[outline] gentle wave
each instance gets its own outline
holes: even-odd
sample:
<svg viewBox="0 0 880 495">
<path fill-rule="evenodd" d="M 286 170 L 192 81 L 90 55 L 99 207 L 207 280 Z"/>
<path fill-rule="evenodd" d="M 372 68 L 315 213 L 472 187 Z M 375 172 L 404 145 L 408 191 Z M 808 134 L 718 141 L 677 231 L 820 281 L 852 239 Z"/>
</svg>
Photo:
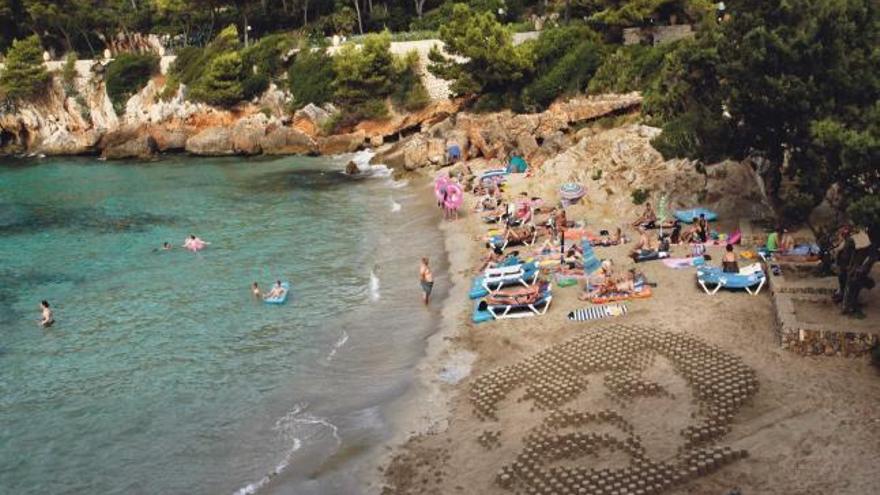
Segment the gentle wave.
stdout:
<svg viewBox="0 0 880 495">
<path fill-rule="evenodd" d="M 235 491 L 233 495 L 255 495 L 275 477 L 282 473 L 290 464 L 293 454 L 303 446 L 303 440 L 296 435 L 301 433 L 301 425 L 316 425 L 330 429 L 338 447 L 342 442 L 338 432 L 338 427 L 326 419 L 308 414 L 304 414 L 307 404 L 296 404 L 294 408 L 276 421 L 273 429 L 278 432 L 281 437 L 291 443 L 291 447 L 285 454 L 280 462 L 267 474 L 257 481 L 250 483 Z"/>
<path fill-rule="evenodd" d="M 327 357 L 327 361 L 331 361 L 336 354 L 339 349 L 348 341 L 349 335 L 343 330 L 342 336 L 336 341 Z"/>
<path fill-rule="evenodd" d="M 370 299 L 372 302 L 376 302 L 381 298 L 380 291 L 380 280 L 376 272 L 376 268 L 370 271 L 370 282 L 369 289 Z"/>
</svg>

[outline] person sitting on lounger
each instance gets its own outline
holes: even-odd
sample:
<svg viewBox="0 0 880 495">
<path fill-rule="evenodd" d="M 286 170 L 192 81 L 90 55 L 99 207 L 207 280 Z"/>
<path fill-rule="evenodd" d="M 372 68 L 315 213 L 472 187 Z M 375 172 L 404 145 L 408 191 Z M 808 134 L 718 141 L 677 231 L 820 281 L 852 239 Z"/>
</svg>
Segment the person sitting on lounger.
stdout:
<svg viewBox="0 0 880 495">
<path fill-rule="evenodd" d="M 503 252 L 502 248 L 495 246 L 489 246 L 489 253 L 483 258 L 483 262 L 477 272 L 481 272 L 488 268 L 493 268 L 497 266 L 500 262 L 504 261 L 506 257 Z"/>
<path fill-rule="evenodd" d="M 681 235 L 681 242 L 685 243 L 700 242 L 699 238 L 699 234 L 700 228 L 698 222 L 698 218 L 694 216 L 693 222 L 689 228 L 683 233 Z"/>
<path fill-rule="evenodd" d="M 645 209 L 641 216 L 631 225 L 635 227 L 653 228 L 656 224 L 657 218 L 656 214 L 650 202 L 647 202 Z"/>
<path fill-rule="evenodd" d="M 653 242 L 647 231 L 644 227 L 639 227 L 639 239 L 634 247 L 630 252 L 630 256 L 635 257 L 641 254 L 646 251 L 655 251 L 657 248 L 656 244 Z"/>
<path fill-rule="evenodd" d="M 791 251 L 795 246 L 793 238 L 787 229 L 783 228 L 781 237 L 779 243 L 779 251 L 785 253 Z"/>
<path fill-rule="evenodd" d="M 725 252 L 722 258 L 722 271 L 726 273 L 739 273 L 739 268 L 736 256 L 733 246 L 734 245 L 728 244 L 725 249 Z"/>
</svg>

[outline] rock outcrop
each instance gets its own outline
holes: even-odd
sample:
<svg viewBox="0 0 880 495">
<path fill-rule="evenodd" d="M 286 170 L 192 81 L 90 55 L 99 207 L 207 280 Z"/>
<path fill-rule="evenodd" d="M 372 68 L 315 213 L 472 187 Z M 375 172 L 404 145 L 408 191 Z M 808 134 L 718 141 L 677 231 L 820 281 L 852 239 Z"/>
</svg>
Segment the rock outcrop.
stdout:
<svg viewBox="0 0 880 495">
<path fill-rule="evenodd" d="M 566 102 L 552 105 L 547 111 L 537 114 L 515 114 L 509 111 L 483 114 L 454 113 L 455 103 L 450 106 L 436 105 L 431 112 L 421 112 L 421 131 L 404 138 L 398 142 L 381 148 L 372 163 L 382 163 L 407 170 L 444 163 L 449 146 L 457 146 L 462 160 L 481 158 L 503 160 L 512 153 L 523 155 L 529 163 L 536 167 L 568 148 L 575 142 L 572 133 L 573 125 L 624 112 L 634 112 L 640 108 L 642 97 L 636 93 L 621 95 L 609 95 L 576 98 Z M 388 132 L 389 128 L 373 127 L 370 122 L 359 124 L 358 128 L 375 133 Z M 400 126 L 400 120 L 392 125 Z"/>
<path fill-rule="evenodd" d="M 134 158 L 143 159 L 151 157 L 155 154 L 158 149 L 156 141 L 151 135 L 138 132 L 136 129 L 123 129 L 108 133 L 101 139 L 100 148 L 102 149 L 101 156 L 107 159 L 123 159 Z"/>
<path fill-rule="evenodd" d="M 192 154 L 202 156 L 216 156 L 231 155 L 235 154 L 233 147 L 232 131 L 228 128 L 224 127 L 210 127 L 203 130 L 197 134 L 187 139 L 185 146 L 186 151 Z"/>
<path fill-rule="evenodd" d="M 267 133 L 261 140 L 261 145 L 263 152 L 268 155 L 299 154 L 315 154 L 317 151 L 317 146 L 314 140 L 310 136 L 295 128 L 289 127 L 277 127 Z"/>
</svg>

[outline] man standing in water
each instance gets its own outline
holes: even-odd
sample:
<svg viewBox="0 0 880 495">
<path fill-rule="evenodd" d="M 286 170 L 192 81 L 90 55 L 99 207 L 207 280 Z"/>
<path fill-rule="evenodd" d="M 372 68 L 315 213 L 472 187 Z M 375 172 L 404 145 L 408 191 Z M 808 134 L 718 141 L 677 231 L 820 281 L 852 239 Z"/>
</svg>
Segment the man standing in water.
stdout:
<svg viewBox="0 0 880 495">
<path fill-rule="evenodd" d="M 426 256 L 421 259 L 420 272 L 419 276 L 420 278 L 420 285 L 424 293 L 423 301 L 425 305 L 428 305 L 433 286 L 433 275 L 429 266 L 429 260 Z"/>
<path fill-rule="evenodd" d="M 47 300 L 42 300 L 40 304 L 41 309 L 42 313 L 42 317 L 39 323 L 43 328 L 48 328 L 54 324 L 54 316 L 49 304 Z"/>
</svg>

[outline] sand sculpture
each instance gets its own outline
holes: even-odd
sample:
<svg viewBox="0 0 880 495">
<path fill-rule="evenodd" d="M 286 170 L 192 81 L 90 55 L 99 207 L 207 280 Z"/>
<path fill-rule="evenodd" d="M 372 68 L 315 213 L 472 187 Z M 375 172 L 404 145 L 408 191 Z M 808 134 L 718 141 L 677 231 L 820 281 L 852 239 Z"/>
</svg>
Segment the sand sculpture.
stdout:
<svg viewBox="0 0 880 495">
<path fill-rule="evenodd" d="M 514 492 L 531 495 L 547 494 L 647 495 L 661 493 L 672 487 L 709 473 L 746 455 L 746 451 L 719 446 L 719 441 L 727 434 L 738 411 L 759 390 L 755 372 L 736 357 L 691 336 L 636 326 L 617 325 L 604 327 L 550 348 L 517 364 L 492 371 L 477 378 L 470 389 L 469 400 L 477 417 L 485 421 L 497 421 L 500 403 L 522 389 L 517 401 L 530 403 L 533 411 L 547 414 L 543 421 L 525 436 L 522 449 L 514 460 L 500 469 L 495 476 L 497 484 Z M 682 401 L 659 384 L 640 379 L 642 372 L 659 356 L 665 358 L 687 383 L 695 403 L 690 424 L 678 433 L 682 438 L 676 454 L 663 460 L 646 455 L 641 436 L 618 410 L 637 406 L 640 398 L 661 397 Z M 608 400 L 617 407 L 598 410 L 577 410 L 568 406 L 590 386 L 590 375 L 599 375 Z M 590 466 L 603 457 L 619 454 L 628 458 L 627 466 L 620 468 L 596 468 Z M 499 432 L 486 430 L 477 441 L 487 449 L 499 447 L 503 441 Z"/>
</svg>

